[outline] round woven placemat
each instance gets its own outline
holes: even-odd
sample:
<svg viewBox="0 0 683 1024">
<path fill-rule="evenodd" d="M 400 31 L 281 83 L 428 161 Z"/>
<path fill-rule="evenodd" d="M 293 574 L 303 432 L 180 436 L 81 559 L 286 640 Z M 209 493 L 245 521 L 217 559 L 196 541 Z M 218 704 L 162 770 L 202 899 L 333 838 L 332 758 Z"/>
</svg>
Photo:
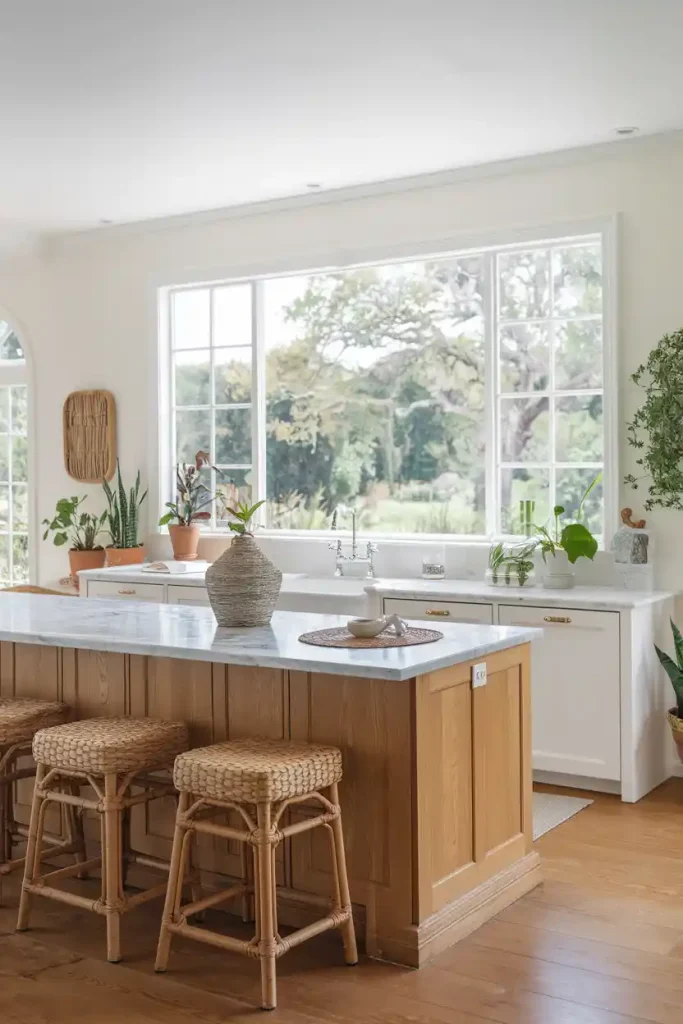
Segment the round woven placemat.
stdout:
<svg viewBox="0 0 683 1024">
<path fill-rule="evenodd" d="M 304 643 L 324 647 L 347 648 L 380 648 L 401 647 L 429 643 L 443 638 L 443 633 L 430 629 L 409 626 L 402 636 L 389 631 L 381 633 L 374 637 L 364 638 L 357 637 L 350 633 L 346 627 L 339 627 L 315 631 L 302 634 L 298 639 Z"/>
</svg>

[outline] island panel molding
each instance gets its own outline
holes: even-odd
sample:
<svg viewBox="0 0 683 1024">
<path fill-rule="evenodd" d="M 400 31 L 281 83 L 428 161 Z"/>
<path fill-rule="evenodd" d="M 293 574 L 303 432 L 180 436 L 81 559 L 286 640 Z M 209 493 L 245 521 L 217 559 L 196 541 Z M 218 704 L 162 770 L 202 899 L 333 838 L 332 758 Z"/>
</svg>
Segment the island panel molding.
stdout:
<svg viewBox="0 0 683 1024">
<path fill-rule="evenodd" d="M 538 854 L 532 852 L 530 808 L 529 644 L 511 635 L 507 649 L 487 655 L 488 685 L 472 690 L 472 660 L 400 681 L 345 675 L 72 648 L 10 642 L 0 644 L 0 696 L 52 697 L 69 702 L 77 718 L 123 714 L 185 720 L 194 746 L 253 735 L 302 739 L 340 746 L 345 764 L 341 790 L 352 899 L 358 928 L 369 954 L 417 967 L 541 882 Z M 283 922 L 299 925 L 318 916 L 320 903 L 331 894 L 333 882 L 323 836 L 311 832 L 285 840 L 279 848 L 278 868 Z M 148 809 L 135 808 L 131 824 L 133 847 L 145 855 L 169 858 L 175 809 L 171 799 Z M 241 875 L 241 861 L 236 845 L 203 836 L 198 855 L 204 883 L 209 890 Z M 21 792 L 18 818 L 28 823 L 30 794 Z M 98 843 L 94 819 L 85 822 L 89 843 Z M 316 813 L 301 805 L 292 814 Z"/>
<path fill-rule="evenodd" d="M 116 407 L 114 395 L 108 390 L 83 390 L 70 393 L 65 400 L 63 408 L 63 439 L 65 468 L 70 477 L 82 482 L 101 484 L 103 479 L 110 480 L 115 473 L 117 452 L 116 439 Z"/>
</svg>

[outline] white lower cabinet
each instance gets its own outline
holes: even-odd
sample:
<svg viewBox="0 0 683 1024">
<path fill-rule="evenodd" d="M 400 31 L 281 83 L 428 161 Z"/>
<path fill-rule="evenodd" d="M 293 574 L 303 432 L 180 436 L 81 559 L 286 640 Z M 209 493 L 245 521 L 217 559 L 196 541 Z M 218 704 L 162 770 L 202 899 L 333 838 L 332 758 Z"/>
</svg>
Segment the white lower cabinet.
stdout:
<svg viewBox="0 0 683 1024">
<path fill-rule="evenodd" d="M 159 584 L 105 581 L 99 581 L 87 580 L 87 597 L 102 597 L 112 599 L 126 599 L 140 601 L 164 602 L 164 586 Z"/>
<path fill-rule="evenodd" d="M 616 781 L 621 779 L 620 726 L 620 642 L 619 612 L 504 605 L 499 605 L 499 624 L 538 627 L 544 629 L 544 636 L 532 646 L 533 767 L 537 770 Z"/>
<path fill-rule="evenodd" d="M 446 601 L 422 601 L 411 599 L 385 598 L 383 602 L 383 612 L 388 615 L 396 613 L 406 618 L 431 620 L 435 623 L 441 621 L 493 625 L 493 605 L 487 604 Z"/>
<path fill-rule="evenodd" d="M 167 585 L 167 603 L 176 604 L 202 606 L 210 606 L 207 590 L 203 587 L 176 585 Z"/>
</svg>

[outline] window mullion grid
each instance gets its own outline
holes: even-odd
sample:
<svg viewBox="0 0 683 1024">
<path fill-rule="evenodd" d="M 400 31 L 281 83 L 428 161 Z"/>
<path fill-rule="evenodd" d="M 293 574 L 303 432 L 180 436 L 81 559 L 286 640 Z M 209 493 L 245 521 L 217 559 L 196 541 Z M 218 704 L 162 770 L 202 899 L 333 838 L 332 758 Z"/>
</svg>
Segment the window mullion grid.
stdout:
<svg viewBox="0 0 683 1024">
<path fill-rule="evenodd" d="M 12 389 L 10 385 L 8 389 L 8 522 L 7 526 L 8 534 L 8 570 L 10 585 L 14 584 L 14 561 L 13 538 L 13 447 L 12 439 L 13 435 L 12 400 Z"/>
<path fill-rule="evenodd" d="M 252 475 L 253 485 L 252 502 L 267 499 L 266 463 L 266 373 L 264 296 L 265 282 L 261 280 L 252 282 Z M 265 505 L 257 511 L 256 519 L 260 526 L 265 525 Z"/>
<path fill-rule="evenodd" d="M 216 443 L 215 370 L 214 318 L 215 289 L 211 287 L 209 301 L 209 354 L 210 374 L 209 378 L 210 426 L 210 452 L 212 466 L 216 461 Z M 217 503 L 215 499 L 211 504 L 211 529 L 215 530 L 217 526 Z M 210 484 L 211 494 L 215 495 L 217 486 L 217 475 L 214 469 L 210 467 Z"/>
<path fill-rule="evenodd" d="M 497 254 L 492 251 L 485 255 L 484 268 L 485 297 L 484 338 L 485 359 L 484 368 L 485 390 L 485 533 L 490 538 L 495 537 L 500 531 L 500 476 L 498 443 L 500 410 L 498 397 L 499 355 L 497 314 L 498 310 L 498 287 Z"/>
<path fill-rule="evenodd" d="M 556 423 L 555 380 L 555 322 L 553 318 L 554 306 L 554 288 L 553 255 L 552 249 L 548 249 L 549 299 L 549 318 L 547 322 L 547 333 L 549 348 L 549 434 L 548 440 L 549 448 L 548 454 L 549 468 L 549 510 L 550 514 L 557 503 L 556 498 L 556 439 L 555 435 Z"/>
</svg>

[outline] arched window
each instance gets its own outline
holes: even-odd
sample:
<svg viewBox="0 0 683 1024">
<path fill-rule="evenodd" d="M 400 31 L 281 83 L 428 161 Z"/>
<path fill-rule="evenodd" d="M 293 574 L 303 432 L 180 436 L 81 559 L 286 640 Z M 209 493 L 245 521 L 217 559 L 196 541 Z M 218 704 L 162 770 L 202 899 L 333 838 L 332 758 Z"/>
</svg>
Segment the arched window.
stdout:
<svg viewBox="0 0 683 1024">
<path fill-rule="evenodd" d="M 0 587 L 29 581 L 30 561 L 29 533 L 30 525 L 28 427 L 28 375 L 25 354 L 20 338 L 10 323 L 0 317 Z"/>
</svg>

